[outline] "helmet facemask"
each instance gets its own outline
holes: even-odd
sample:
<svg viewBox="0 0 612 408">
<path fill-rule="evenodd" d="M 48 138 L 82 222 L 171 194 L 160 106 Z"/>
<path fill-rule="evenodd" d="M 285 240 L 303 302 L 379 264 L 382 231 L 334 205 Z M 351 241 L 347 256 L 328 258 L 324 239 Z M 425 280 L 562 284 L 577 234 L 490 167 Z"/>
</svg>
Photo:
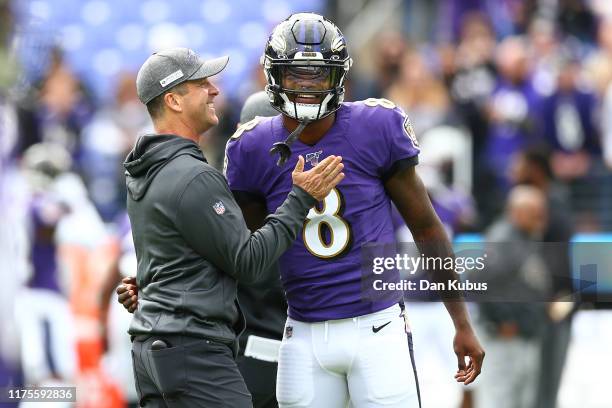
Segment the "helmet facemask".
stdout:
<svg viewBox="0 0 612 408">
<path fill-rule="evenodd" d="M 263 64 L 269 84 L 266 89 L 271 97 L 272 105 L 282 113 L 299 121 L 312 121 L 322 119 L 337 110 L 344 99 L 344 79 L 351 62 L 331 64 L 318 61 L 302 60 L 304 61 L 282 62 Z"/>
</svg>

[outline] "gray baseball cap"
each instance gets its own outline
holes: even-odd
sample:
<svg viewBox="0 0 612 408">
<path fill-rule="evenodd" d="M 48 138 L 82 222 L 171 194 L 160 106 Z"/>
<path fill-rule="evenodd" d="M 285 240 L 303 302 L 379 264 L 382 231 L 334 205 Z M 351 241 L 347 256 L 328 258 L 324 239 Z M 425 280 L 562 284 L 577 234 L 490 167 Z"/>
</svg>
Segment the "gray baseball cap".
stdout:
<svg viewBox="0 0 612 408">
<path fill-rule="evenodd" d="M 172 48 L 155 53 L 148 58 L 139 70 L 136 81 L 137 91 L 140 100 L 145 105 L 158 96 L 175 86 L 186 81 L 200 79 L 216 75 L 224 69 L 228 63 L 229 57 L 225 56 L 205 61 L 197 55 L 194 51 L 187 48 Z"/>
</svg>

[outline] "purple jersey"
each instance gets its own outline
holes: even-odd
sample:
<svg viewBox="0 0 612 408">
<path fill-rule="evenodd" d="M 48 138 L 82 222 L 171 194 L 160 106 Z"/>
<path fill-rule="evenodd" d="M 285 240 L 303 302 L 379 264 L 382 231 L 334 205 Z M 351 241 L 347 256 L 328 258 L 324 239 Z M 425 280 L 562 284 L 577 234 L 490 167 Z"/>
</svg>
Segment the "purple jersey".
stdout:
<svg viewBox="0 0 612 408">
<path fill-rule="evenodd" d="M 59 205 L 54 199 L 40 195 L 33 198 L 30 207 L 32 243 L 30 251 L 31 255 L 32 273 L 28 286 L 32 288 L 45 289 L 60 293 L 60 289 L 58 279 L 57 246 L 53 235 L 61 214 L 61 210 Z"/>
<path fill-rule="evenodd" d="M 284 140 L 289 132 L 283 127 L 282 116 L 271 118 L 257 118 L 241 127 L 228 143 L 226 154 L 226 176 L 232 190 L 250 192 L 261 196 L 265 199 L 268 211 L 272 213 L 281 205 L 292 187 L 291 173 L 300 154 L 305 157 L 307 170 L 330 154 L 343 156 L 346 178 L 316 207 L 311 209 L 301 235 L 280 260 L 281 277 L 289 305 L 289 316 L 299 321 L 321 321 L 359 316 L 381 310 L 397 302 L 401 293 L 391 292 L 375 301 L 365 300 L 362 295 L 362 263 L 361 246 L 367 243 L 395 243 L 394 230 L 391 215 L 391 201 L 384 188 L 384 181 L 401 166 L 417 164 L 418 150 L 410 122 L 404 113 L 391 102 L 383 99 L 369 99 L 361 102 L 344 103 L 336 113 L 334 125 L 319 142 L 311 146 L 298 140 L 293 144 L 291 157 L 283 167 L 278 167 L 269 152 L 273 143 Z M 382 274 L 380 278 L 394 281 L 398 276 Z"/>
</svg>

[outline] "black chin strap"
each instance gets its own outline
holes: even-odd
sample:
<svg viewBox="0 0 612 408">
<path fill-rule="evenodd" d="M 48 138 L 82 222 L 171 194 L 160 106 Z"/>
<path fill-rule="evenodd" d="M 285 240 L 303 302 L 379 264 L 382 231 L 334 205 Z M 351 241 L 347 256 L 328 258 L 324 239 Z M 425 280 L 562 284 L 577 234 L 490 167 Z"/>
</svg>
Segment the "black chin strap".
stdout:
<svg viewBox="0 0 612 408">
<path fill-rule="evenodd" d="M 289 135 L 284 142 L 275 142 L 270 150 L 270 155 L 279 154 L 277 165 L 280 167 L 284 165 L 291 155 L 291 151 L 290 147 L 295 141 L 310 122 L 309 120 L 305 120 L 300 122 L 295 130 L 289 134 Z"/>
</svg>

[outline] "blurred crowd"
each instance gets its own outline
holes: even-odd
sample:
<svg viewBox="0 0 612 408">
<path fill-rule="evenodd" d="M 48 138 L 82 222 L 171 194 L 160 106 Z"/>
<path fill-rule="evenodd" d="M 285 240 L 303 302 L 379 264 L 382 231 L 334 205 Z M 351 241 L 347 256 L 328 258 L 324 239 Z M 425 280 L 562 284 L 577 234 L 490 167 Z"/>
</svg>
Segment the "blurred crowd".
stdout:
<svg viewBox="0 0 612 408">
<path fill-rule="evenodd" d="M 352 77 L 351 98 L 385 97 L 402 106 L 412 120 L 421 144 L 432 150 L 451 150 L 444 144 L 450 140 L 438 134 L 449 125 L 463 134 L 463 142 L 454 149 L 467 149 L 468 154 L 458 157 L 469 169 L 469 178 L 462 177 L 464 191 L 475 199 L 475 216 L 460 228 L 482 231 L 502 210 L 508 190 L 513 183 L 513 161 L 519 152 L 538 150 L 548 158 L 552 176 L 565 191 L 578 231 L 609 230 L 611 226 L 610 211 L 612 196 L 609 190 L 612 146 L 608 115 L 612 73 L 612 19 L 589 5 L 596 3 L 578 0 L 553 2 L 507 1 L 438 1 L 435 15 L 418 7 L 408 8 L 423 14 L 411 14 L 407 21 L 426 20 L 448 25 L 444 35 L 435 31 L 418 43 L 399 31 L 384 32 L 369 44 L 372 67 L 370 72 Z M 495 20 L 496 14 L 489 11 L 490 7 L 507 8 L 509 14 L 503 24 Z M 459 164 L 447 170 L 461 171 Z M 458 177 L 446 171 L 442 177 Z M 438 164 L 445 160 L 437 156 Z M 409 2 L 415 6 L 421 2 Z"/>
<path fill-rule="evenodd" d="M 568 242 L 577 231 L 612 231 L 612 7 L 604 0 L 460 0 L 418 1 L 404 1 L 402 25 L 395 29 L 388 27 L 351 52 L 356 62 L 349 78 L 347 100 L 387 98 L 403 108 L 412 121 L 422 150 L 419 169 L 437 212 L 451 235 L 469 232 L 485 233 L 490 240 L 519 240 Z M 90 391 L 80 397 L 79 407 L 119 407 L 135 399 L 127 338 L 124 334 L 129 316 L 119 309 L 111 294 L 122 276 L 133 275 L 135 262 L 125 215 L 125 191 L 122 162 L 138 136 L 150 130 L 148 115 L 136 96 L 134 72 L 123 71 L 115 80 L 114 99 L 102 105 L 72 69 L 61 48 L 51 51 L 45 75 L 31 83 L 20 79 L 19 62 L 10 52 L 14 23 L 8 0 L 0 0 L 0 218 L 3 224 L 0 233 L 0 384 L 73 384 Z M 482 311 L 483 327 L 495 326 L 484 342 L 493 359 L 515 350 L 516 369 L 496 374 L 507 378 L 531 372 L 530 386 L 518 382 L 503 395 L 535 394 L 540 360 L 555 373 L 550 395 L 530 397 L 553 399 L 553 403 L 540 400 L 538 407 L 554 406 L 569 337 L 571 310 L 555 311 L 523 310 L 519 314 L 543 314 L 538 334 L 515 319 L 504 321 L 498 311 Z M 202 137 L 201 144 L 209 162 L 222 168 L 225 143 L 236 127 L 244 95 L 223 94 L 215 101 L 221 124 Z M 254 93 L 266 85 L 261 68 L 253 61 L 252 77 L 245 79 Z M 398 221 L 399 239 L 410 239 L 403 226 Z M 552 357 L 539 352 L 542 341 L 546 346 Z"/>
</svg>

